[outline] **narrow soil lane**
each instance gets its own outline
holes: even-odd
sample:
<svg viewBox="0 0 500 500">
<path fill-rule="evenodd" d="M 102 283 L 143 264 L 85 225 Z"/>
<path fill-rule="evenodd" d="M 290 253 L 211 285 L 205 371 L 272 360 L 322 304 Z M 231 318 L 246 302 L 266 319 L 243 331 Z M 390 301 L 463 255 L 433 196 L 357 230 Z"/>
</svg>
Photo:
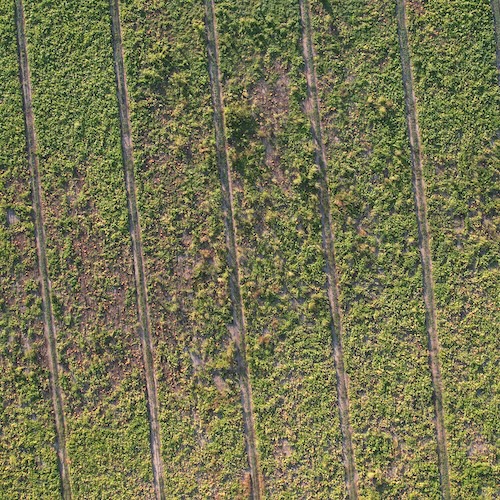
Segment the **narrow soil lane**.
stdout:
<svg viewBox="0 0 500 500">
<path fill-rule="evenodd" d="M 317 89 L 317 80 L 314 62 L 314 51 L 312 34 L 310 6 L 308 0 L 300 0 L 300 8 L 303 31 L 303 48 L 309 101 L 308 110 L 316 152 L 316 160 L 320 172 L 319 183 L 319 195 L 322 229 L 323 245 L 325 253 L 328 297 L 332 316 L 332 339 L 337 381 L 337 388 L 341 427 L 343 438 L 343 451 L 347 489 L 350 499 L 358 498 L 357 477 L 352 440 L 352 430 L 350 424 L 347 379 L 344 363 L 342 348 L 342 333 L 343 329 L 339 299 L 339 289 L 335 258 L 334 243 L 331 216 L 330 201 L 327 178 L 327 162 L 326 153 L 322 137 L 321 122 Z"/>
<path fill-rule="evenodd" d="M 245 337 L 246 331 L 244 310 L 241 293 L 238 251 L 236 243 L 236 226 L 233 213 L 233 189 L 231 177 L 231 171 L 228 160 L 227 141 L 221 80 L 220 75 L 215 6 L 213 0 L 205 0 L 206 14 L 208 62 L 212 92 L 217 154 L 217 161 L 221 182 L 226 240 L 228 251 L 228 262 L 230 270 L 230 289 L 233 311 L 234 328 L 232 332 L 235 345 L 239 375 L 249 464 L 252 483 L 252 498 L 257 500 L 263 497 L 264 493 L 263 479 L 260 470 L 258 457 L 252 400 L 252 393 L 246 356 L 246 346 Z"/>
<path fill-rule="evenodd" d="M 411 158 L 413 173 L 413 182 L 416 210 L 419 232 L 419 243 L 423 273 L 423 289 L 426 312 L 426 325 L 428 336 L 429 360 L 432 377 L 434 394 L 437 442 L 442 495 L 444 499 L 450 499 L 449 463 L 444 420 L 443 399 L 443 387 L 439 357 L 439 342 L 437 328 L 437 318 L 432 267 L 431 246 L 431 237 L 428 223 L 425 181 L 423 175 L 423 163 L 421 143 L 413 82 L 406 18 L 406 5 L 405 0 L 397 0 L 397 16 L 404 89 L 405 93 L 408 133 L 411 147 Z"/>
<path fill-rule="evenodd" d="M 161 441 L 160 436 L 159 409 L 156 381 L 153 358 L 153 345 L 151 337 L 151 323 L 148 304 L 147 289 L 141 232 L 134 172 L 134 163 L 128 93 L 124 62 L 120 19 L 119 0 L 111 0 L 111 9 L 113 44 L 113 48 L 117 85 L 117 93 L 120 116 L 122 151 L 128 202 L 135 279 L 138 302 L 139 332 L 143 354 L 146 380 L 148 408 L 150 427 L 150 443 L 153 466 L 154 483 L 156 495 L 159 500 L 165 498 L 163 469 L 160 446 Z"/>
<path fill-rule="evenodd" d="M 56 333 L 52 303 L 49 273 L 48 266 L 42 204 L 42 193 L 40 179 L 34 116 L 32 102 L 32 92 L 27 49 L 24 10 L 22 0 L 15 1 L 20 72 L 25 120 L 28 159 L 31 173 L 33 214 L 34 214 L 35 236 L 37 249 L 42 303 L 44 318 L 44 324 L 47 346 L 47 356 L 50 374 L 50 389 L 54 410 L 57 439 L 56 443 L 61 481 L 61 494 L 64 499 L 71 499 L 71 492 L 69 463 L 66 445 L 66 425 L 63 406 L 63 400 L 59 380 L 59 369 L 56 342 Z"/>
</svg>

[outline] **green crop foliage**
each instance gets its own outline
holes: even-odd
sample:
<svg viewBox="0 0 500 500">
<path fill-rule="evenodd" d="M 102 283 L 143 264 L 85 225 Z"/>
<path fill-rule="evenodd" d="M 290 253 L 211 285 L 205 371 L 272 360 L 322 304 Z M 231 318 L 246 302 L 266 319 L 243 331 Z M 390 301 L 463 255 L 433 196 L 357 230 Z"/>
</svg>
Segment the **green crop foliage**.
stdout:
<svg viewBox="0 0 500 500">
<path fill-rule="evenodd" d="M 234 193 L 234 214 L 257 445 L 266 498 L 344 498 L 346 490 L 319 192 L 325 181 L 318 167 L 311 126 L 299 0 L 215 0 L 228 150 Z M 310 0 L 320 106 L 343 327 L 342 342 L 348 386 L 350 419 L 360 499 L 439 499 L 441 494 L 417 217 L 414 199 L 395 0 Z M 77 499 L 154 498 L 144 366 L 139 337 L 137 298 L 121 142 L 109 0 L 24 0 L 49 268 L 73 497 Z M 248 498 L 251 488 L 231 298 L 225 218 L 216 147 L 203 0 L 120 0 L 123 45 L 129 94 L 136 182 L 159 404 L 161 449 L 167 498 Z M 500 163 L 500 101 L 492 10 L 489 0 L 405 0 L 426 187 L 452 499 L 497 498 L 500 479 L 498 332 L 498 167 Z M 0 499 L 60 497 L 53 408 L 50 393 L 17 50 L 13 0 L 0 0 Z"/>
<path fill-rule="evenodd" d="M 453 498 L 494 498 L 500 482 L 498 424 L 499 393 L 498 360 L 499 343 L 498 336 L 498 214 L 498 169 L 500 157 L 500 95 L 497 79 L 492 11 L 489 1 L 468 2 L 463 0 L 442 1 L 435 0 L 424 3 L 413 2 L 409 12 L 410 41 L 423 147 L 438 310 L 438 331 L 442 348 L 443 381 L 445 392 L 445 414 L 449 451 Z"/>
<path fill-rule="evenodd" d="M 247 340 L 260 458 L 268 498 L 288 498 L 289 492 L 312 498 L 340 498 L 344 493 L 341 441 L 335 374 L 332 352 L 331 322 L 326 290 L 319 207 L 316 184 L 317 173 L 309 121 L 303 110 L 306 92 L 302 53 L 299 4 L 290 0 L 267 2 L 234 1 L 216 1 L 220 43 L 221 70 L 225 97 L 230 162 L 234 175 L 237 234 L 241 261 L 242 289 L 248 329 Z"/>
<path fill-rule="evenodd" d="M 38 274 L 35 243 L 31 214 L 30 175 L 27 159 L 21 91 L 18 65 L 14 10 L 10 1 L 0 1 L 0 8 L 0 372 L 0 497 L 5 498 L 53 498 L 59 490 L 59 479 L 55 446 L 55 435 L 52 405 L 48 391 L 48 371 L 45 366 L 45 344 L 42 317 L 41 302 L 38 295 Z"/>
<path fill-rule="evenodd" d="M 248 496 L 248 480 L 240 392 L 233 342 L 228 327 L 232 322 L 228 283 L 227 251 L 225 241 L 220 183 L 215 155 L 215 138 L 207 59 L 203 2 L 179 0 L 174 2 L 160 1 L 122 1 L 122 22 L 134 141 L 139 210 L 141 218 L 152 324 L 156 354 L 166 491 L 169 498 L 235 498 Z"/>
<path fill-rule="evenodd" d="M 438 498 L 440 493 L 432 396 L 432 386 L 428 360 L 417 223 L 412 190 L 412 177 L 405 117 L 405 108 L 394 1 L 313 1 L 315 39 L 317 50 L 318 81 L 325 140 L 329 159 L 329 178 L 345 328 L 345 360 L 350 382 L 350 402 L 356 461 L 359 477 L 360 496 L 367 498 Z"/>
<path fill-rule="evenodd" d="M 35 124 L 38 137 L 50 278 L 52 286 L 60 366 L 60 377 L 68 429 L 67 442 L 73 493 L 76 498 L 144 498 L 151 495 L 152 478 L 142 357 L 139 344 L 135 300 L 127 304 L 127 289 L 134 289 L 128 217 L 122 160 L 111 40 L 109 3 L 105 0 L 74 1 L 65 2 L 25 1 L 28 47 L 32 77 Z"/>
</svg>

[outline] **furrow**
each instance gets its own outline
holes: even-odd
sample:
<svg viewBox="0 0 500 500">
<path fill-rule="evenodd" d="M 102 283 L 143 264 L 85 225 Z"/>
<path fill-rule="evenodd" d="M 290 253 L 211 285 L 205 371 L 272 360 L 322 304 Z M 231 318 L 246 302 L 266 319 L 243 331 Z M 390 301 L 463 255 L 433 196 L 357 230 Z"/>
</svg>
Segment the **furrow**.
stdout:
<svg viewBox="0 0 500 500">
<path fill-rule="evenodd" d="M 211 85 L 214 115 L 217 161 L 221 183 L 226 241 L 228 252 L 228 263 L 230 270 L 230 290 L 233 312 L 234 326 L 231 331 L 235 345 L 243 410 L 243 415 L 246 437 L 246 444 L 252 484 L 252 498 L 258 500 L 264 496 L 264 487 L 263 480 L 260 470 L 258 453 L 257 449 L 251 386 L 249 375 L 249 369 L 246 356 L 246 329 L 243 303 L 241 294 L 239 260 L 236 239 L 236 227 L 233 210 L 233 188 L 229 163 L 222 89 L 219 65 L 219 54 L 214 0 L 205 0 L 207 39 L 208 65 Z"/>
<path fill-rule="evenodd" d="M 47 354 L 50 376 L 50 392 L 54 409 L 56 433 L 57 439 L 56 444 L 61 484 L 61 495 L 66 500 L 71 499 L 71 489 L 69 463 L 66 445 L 66 425 L 61 391 L 58 372 L 59 368 L 57 353 L 55 324 L 53 310 L 47 256 L 42 204 L 42 194 L 33 107 L 31 81 L 27 49 L 25 20 L 22 0 L 16 0 L 15 5 L 19 61 L 25 123 L 27 151 L 31 175 L 33 212 L 34 216 L 35 237 L 37 250 L 45 333 L 47 345 Z"/>
<path fill-rule="evenodd" d="M 339 286 L 336 266 L 333 234 L 327 176 L 327 161 L 325 148 L 322 137 L 321 122 L 317 84 L 316 70 L 314 63 L 314 49 L 313 45 L 310 6 L 308 0 L 299 0 L 303 35 L 303 49 L 308 92 L 308 112 L 311 124 L 311 128 L 316 151 L 316 161 L 320 172 L 319 181 L 319 207 L 321 215 L 322 235 L 326 264 L 327 288 L 332 320 L 332 342 L 337 381 L 337 390 L 341 429 L 343 438 L 343 456 L 347 489 L 350 500 L 358 498 L 357 475 L 352 440 L 352 431 L 350 423 L 348 389 L 342 347 L 343 328 L 339 298 Z"/>
<path fill-rule="evenodd" d="M 410 143 L 414 193 L 419 234 L 419 243 L 423 273 L 423 291 L 426 313 L 426 326 L 428 337 L 429 361 L 433 384 L 439 468 L 442 494 L 444 499 L 450 499 L 449 461 L 448 457 L 444 419 L 443 400 L 443 387 L 439 357 L 439 342 L 437 328 L 437 318 L 433 278 L 430 233 L 427 215 L 426 188 L 423 173 L 423 160 L 414 89 L 409 46 L 406 16 L 406 5 L 405 0 L 397 0 L 397 14 L 399 39 L 406 107 L 407 124 Z"/>
<path fill-rule="evenodd" d="M 142 348 L 145 370 L 148 408 L 150 428 L 150 444 L 152 459 L 155 492 L 158 499 L 165 499 L 163 466 L 161 457 L 159 411 L 157 384 L 154 368 L 153 353 L 153 344 L 151 336 L 151 322 L 148 303 L 147 288 L 139 214 L 137 203 L 137 196 L 134 169 L 134 162 L 128 94 L 123 52 L 119 5 L 119 0 L 111 0 L 110 4 L 111 10 L 113 49 L 117 86 L 117 94 L 120 118 L 122 151 L 129 212 L 129 218 L 138 306 L 139 326 L 139 334 Z"/>
</svg>

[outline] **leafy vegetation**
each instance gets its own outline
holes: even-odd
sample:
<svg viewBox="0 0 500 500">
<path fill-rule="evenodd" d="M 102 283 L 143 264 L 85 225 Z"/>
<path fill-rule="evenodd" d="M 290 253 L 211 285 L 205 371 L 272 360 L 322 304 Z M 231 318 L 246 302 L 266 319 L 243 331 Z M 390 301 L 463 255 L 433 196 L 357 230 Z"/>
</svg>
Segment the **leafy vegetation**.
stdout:
<svg viewBox="0 0 500 500">
<path fill-rule="evenodd" d="M 28 45 L 32 77 L 35 122 L 38 139 L 50 277 L 52 285 L 62 386 L 68 430 L 67 440 L 72 488 L 75 498 L 129 497 L 143 498 L 151 495 L 151 467 L 142 360 L 136 328 L 137 317 L 132 272 L 125 185 L 120 148 L 120 134 L 111 41 L 109 5 L 105 0 L 62 2 L 25 1 Z"/>
<path fill-rule="evenodd" d="M 10 1 L 0 1 L 0 242 L 0 474 L 1 496 L 5 498 L 53 498 L 59 490 L 59 478 L 55 448 L 55 432 L 52 406 L 48 391 L 48 371 L 46 367 L 44 331 L 42 322 L 41 302 L 38 295 L 38 276 L 35 241 L 31 215 L 30 174 L 27 160 L 21 91 L 17 58 L 16 36 L 13 6 Z"/>
<path fill-rule="evenodd" d="M 351 417 L 361 496 L 369 498 L 438 498 L 440 493 L 437 461 L 431 376 L 429 371 L 417 224 L 412 189 L 412 174 L 409 153 L 395 8 L 393 1 L 313 2 L 319 88 L 325 140 L 329 158 L 329 176 L 345 332 L 344 343 L 345 362 L 349 374 Z"/>
<path fill-rule="evenodd" d="M 472 3 L 461 0 L 445 1 L 435 0 L 427 3 L 413 2 L 408 10 L 411 47 L 424 156 L 438 313 L 438 329 L 442 350 L 441 358 L 445 393 L 445 411 L 453 498 L 494 497 L 500 483 L 498 428 L 499 389 L 498 366 L 498 260 L 499 250 L 496 232 L 498 225 L 498 168 L 500 156 L 500 95 L 497 79 L 492 11 L 488 0 Z"/>
<path fill-rule="evenodd" d="M 173 497 L 186 496 L 200 498 L 248 496 L 249 483 L 238 378 L 233 341 L 228 328 L 232 322 L 228 285 L 227 251 L 224 232 L 221 191 L 215 154 L 215 141 L 207 59 L 203 2 L 128 1 L 122 3 L 122 21 L 134 140 L 139 209 L 141 217 L 152 326 L 156 344 L 156 362 L 159 385 L 160 413 L 166 492 Z"/>
<path fill-rule="evenodd" d="M 226 109 L 230 161 L 234 176 L 237 234 L 241 260 L 242 290 L 247 319 L 247 342 L 261 465 L 268 498 L 283 498 L 292 490 L 305 497 L 334 498 L 344 495 L 344 472 L 341 455 L 341 440 L 331 333 L 331 318 L 326 291 L 318 196 L 315 184 L 317 176 L 309 121 L 303 109 L 306 93 L 301 46 L 301 32 L 298 2 L 281 0 L 269 3 L 244 1 L 236 3 L 222 0 L 216 2 L 220 41 L 220 54 Z"/>
<path fill-rule="evenodd" d="M 344 468 L 319 198 L 320 180 L 310 120 L 298 0 L 216 0 L 215 4 L 229 158 L 234 192 L 234 212 L 258 451 L 266 498 L 341 498 L 347 495 Z M 342 339 L 349 394 L 349 409 L 360 498 L 441 498 L 436 432 L 416 216 L 394 0 L 311 0 L 320 110 L 328 164 L 328 177 L 343 326 Z M 154 498 L 143 357 L 141 351 L 113 55 L 109 0 L 24 1 L 43 198 L 43 210 L 67 434 L 71 487 L 75 498 Z M 131 115 L 138 207 L 141 225 L 159 403 L 161 448 L 167 498 L 249 498 L 251 489 L 229 284 L 230 277 L 208 67 L 204 2 L 200 0 L 120 0 L 120 8 Z M 498 217 L 496 206 L 500 152 L 500 104 L 492 12 L 489 0 L 407 0 L 409 35 L 423 153 L 444 391 L 444 409 L 453 498 L 494 498 L 500 481 L 498 427 L 499 389 L 498 358 Z M 60 489 L 39 284 L 12 0 L 0 0 L 0 498 L 55 498 Z"/>
</svg>

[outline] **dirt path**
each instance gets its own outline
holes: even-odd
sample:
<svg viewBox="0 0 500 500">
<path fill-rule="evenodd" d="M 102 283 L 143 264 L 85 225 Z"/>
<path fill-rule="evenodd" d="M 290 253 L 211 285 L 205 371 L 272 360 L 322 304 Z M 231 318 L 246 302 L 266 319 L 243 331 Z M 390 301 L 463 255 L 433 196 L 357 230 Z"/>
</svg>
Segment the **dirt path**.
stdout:
<svg viewBox="0 0 500 500">
<path fill-rule="evenodd" d="M 426 311 L 426 325 L 428 336 L 429 361 L 434 392 L 436 428 L 439 466 L 442 496 L 446 500 L 450 499 L 449 461 L 448 457 L 444 419 L 443 400 L 443 386 L 439 358 L 439 343 L 437 329 L 437 316 L 435 300 L 430 238 L 431 237 L 428 223 L 425 182 L 423 174 L 423 160 L 414 89 L 408 37 L 405 0 L 397 0 L 397 10 L 399 41 L 402 65 L 402 73 L 406 105 L 406 112 L 408 132 L 410 141 L 414 196 L 415 200 L 419 234 L 419 243 L 423 273 L 423 292 Z"/>
<path fill-rule="evenodd" d="M 339 296 L 339 287 L 335 259 L 334 243 L 327 176 L 327 161 L 325 147 L 323 143 L 316 73 L 314 62 L 314 49 L 312 37 L 311 14 L 308 0 L 299 0 L 303 35 L 303 47 L 308 93 L 308 101 L 307 105 L 316 152 L 316 161 L 320 171 L 319 194 L 323 245 L 326 261 L 327 289 L 332 319 L 332 341 L 337 383 L 337 388 L 341 430 L 343 438 L 343 459 L 345 468 L 346 486 L 350 500 L 358 498 L 357 475 L 352 440 L 352 430 L 350 424 L 347 377 L 344 365 L 342 346 L 343 329 Z"/>
<path fill-rule="evenodd" d="M 42 192 L 37 151 L 37 144 L 32 99 L 31 79 L 28 59 L 24 10 L 22 0 L 16 0 L 15 7 L 21 84 L 22 88 L 28 158 L 31 175 L 33 213 L 40 279 L 44 326 L 47 345 L 47 357 L 50 374 L 49 378 L 50 392 L 54 410 L 56 433 L 56 445 L 61 483 L 61 495 L 66 500 L 71 499 L 71 489 L 69 463 L 66 445 L 66 425 L 63 406 L 63 399 L 59 382 L 59 368 L 56 341 L 56 333 L 51 294 L 51 289 L 46 251 L 46 240 L 44 226 L 42 203 Z"/>
<path fill-rule="evenodd" d="M 128 205 L 135 279 L 138 304 L 139 332 L 144 360 L 150 430 L 150 444 L 152 459 L 155 493 L 158 499 L 165 499 L 164 474 L 161 453 L 160 425 L 159 420 L 159 407 L 153 357 L 153 344 L 151 336 L 151 323 L 149 311 L 143 250 L 134 171 L 134 164 L 128 94 L 124 61 L 119 6 L 119 0 L 110 0 L 112 24 L 113 48 L 117 86 L 117 93 L 120 117 L 122 150 Z"/>
<path fill-rule="evenodd" d="M 236 226 L 233 210 L 233 188 L 228 158 L 227 143 L 222 89 L 219 66 L 219 53 L 214 0 L 205 0 L 208 60 L 213 102 L 217 157 L 223 200 L 224 220 L 230 272 L 230 291 L 233 310 L 234 327 L 232 331 L 233 338 L 236 348 L 236 354 L 239 376 L 247 449 L 252 485 L 252 499 L 259 500 L 264 496 L 263 478 L 260 471 L 259 460 L 257 449 L 251 386 L 249 376 L 249 369 L 246 357 L 246 327 L 243 303 L 241 295 L 239 261 L 236 240 Z"/>
<path fill-rule="evenodd" d="M 496 45 L 496 57 L 498 77 L 499 85 L 500 83 L 500 0 L 491 0 L 491 4 L 493 13 L 494 25 Z"/>
</svg>

